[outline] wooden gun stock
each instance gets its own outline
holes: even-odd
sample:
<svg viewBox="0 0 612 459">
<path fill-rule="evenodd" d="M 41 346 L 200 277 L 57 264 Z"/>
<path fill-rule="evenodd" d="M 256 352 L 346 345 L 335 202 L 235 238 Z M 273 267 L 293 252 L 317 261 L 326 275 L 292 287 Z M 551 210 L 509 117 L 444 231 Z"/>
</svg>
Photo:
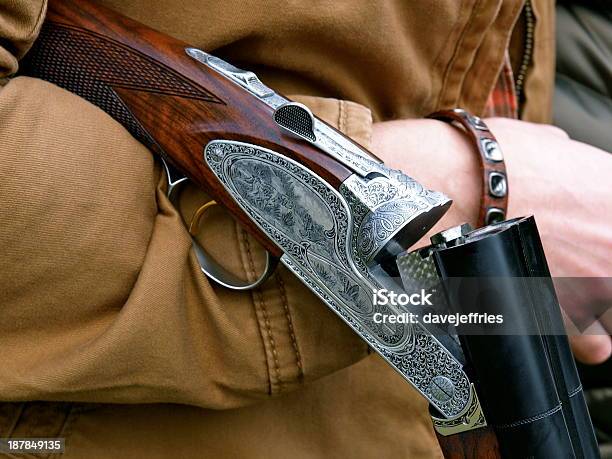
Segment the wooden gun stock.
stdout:
<svg viewBox="0 0 612 459">
<path fill-rule="evenodd" d="M 483 459 L 502 459 L 496 435 L 491 427 L 484 427 L 477 429 L 468 431 L 448 436 L 444 436 L 436 432 L 437 438 L 445 459 L 472 459 L 476 458 Z"/>
<path fill-rule="evenodd" d="M 101 108 L 119 122 L 137 139 L 169 162 L 226 207 L 245 228 L 255 236 L 272 255 L 280 256 L 281 252 L 239 208 L 203 161 L 203 148 L 209 141 L 219 139 L 240 141 L 275 150 L 307 166 L 336 187 L 351 174 L 344 166 L 308 143 L 283 134 L 273 119 L 273 110 L 248 92 L 233 84 L 220 74 L 186 54 L 187 44 L 160 33 L 117 13 L 88 1 L 52 1 L 39 38 L 21 66 L 21 74 L 42 78 L 79 95 Z"/>
</svg>

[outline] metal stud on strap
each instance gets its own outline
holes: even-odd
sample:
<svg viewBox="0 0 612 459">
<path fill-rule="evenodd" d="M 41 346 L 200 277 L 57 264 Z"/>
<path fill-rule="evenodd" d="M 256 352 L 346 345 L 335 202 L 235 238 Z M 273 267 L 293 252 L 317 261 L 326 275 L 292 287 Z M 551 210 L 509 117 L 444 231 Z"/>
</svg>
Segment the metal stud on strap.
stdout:
<svg viewBox="0 0 612 459">
<path fill-rule="evenodd" d="M 483 187 L 480 210 L 478 221 L 478 226 L 488 225 L 506 219 L 506 211 L 508 204 L 508 183 L 503 153 L 495 137 L 489 130 L 485 122 L 479 117 L 475 116 L 460 108 L 449 110 L 444 110 L 433 113 L 427 117 L 449 122 L 462 129 L 475 147 L 480 162 Z"/>
</svg>

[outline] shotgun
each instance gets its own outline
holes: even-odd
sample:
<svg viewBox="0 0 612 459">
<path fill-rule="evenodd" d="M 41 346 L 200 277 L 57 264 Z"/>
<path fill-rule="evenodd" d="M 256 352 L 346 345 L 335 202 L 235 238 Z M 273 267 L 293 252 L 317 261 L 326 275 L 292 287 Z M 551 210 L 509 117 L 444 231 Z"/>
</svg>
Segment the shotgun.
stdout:
<svg viewBox="0 0 612 459">
<path fill-rule="evenodd" d="M 203 189 L 256 237 L 269 254 L 266 268 L 258 280 L 247 284 L 221 268 L 195 240 L 193 246 L 204 273 L 224 287 L 239 289 L 257 288 L 280 262 L 292 272 L 429 401 L 433 425 L 446 458 L 598 457 L 596 442 L 577 373 L 562 326 L 560 312 L 533 217 L 516 219 L 474 230 L 464 225 L 437 234 L 428 248 L 407 252 L 445 213 L 452 201 L 441 193 L 427 189 L 403 172 L 386 167 L 377 157 L 313 115 L 308 108 L 273 91 L 255 75 L 89 1 L 52 1 L 39 38 L 24 60 L 20 73 L 41 78 L 75 93 L 102 108 L 165 163 L 171 198 L 188 179 Z M 473 306 L 466 298 L 475 296 L 471 280 L 476 282 L 482 307 L 492 308 L 502 316 L 536 329 L 531 333 L 476 333 L 423 322 L 380 322 L 375 318 L 430 313 L 424 299 L 433 294 L 446 312 L 471 315 Z M 372 292 L 383 291 L 410 298 L 421 289 L 421 304 L 402 305 L 378 300 Z M 536 290 L 526 279 L 539 280 Z"/>
</svg>

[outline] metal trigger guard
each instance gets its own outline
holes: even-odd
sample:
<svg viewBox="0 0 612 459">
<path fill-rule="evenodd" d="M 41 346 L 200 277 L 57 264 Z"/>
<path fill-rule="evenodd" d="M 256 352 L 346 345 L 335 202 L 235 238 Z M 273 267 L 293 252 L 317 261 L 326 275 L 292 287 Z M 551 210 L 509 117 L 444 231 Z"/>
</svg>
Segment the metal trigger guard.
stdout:
<svg viewBox="0 0 612 459">
<path fill-rule="evenodd" d="M 232 290 L 245 291 L 256 288 L 266 281 L 275 270 L 278 264 L 279 259 L 270 255 L 266 250 L 266 259 L 264 271 L 260 277 L 252 282 L 245 282 L 227 270 L 215 261 L 211 255 L 199 244 L 195 238 L 191 235 L 193 249 L 199 264 L 202 272 L 210 279 L 220 285 Z M 174 178 L 175 173 L 162 158 L 163 165 L 165 169 L 168 183 L 167 197 L 176 209 L 179 209 L 176 200 L 183 185 L 189 181 L 188 177 L 181 176 L 175 179 Z"/>
</svg>

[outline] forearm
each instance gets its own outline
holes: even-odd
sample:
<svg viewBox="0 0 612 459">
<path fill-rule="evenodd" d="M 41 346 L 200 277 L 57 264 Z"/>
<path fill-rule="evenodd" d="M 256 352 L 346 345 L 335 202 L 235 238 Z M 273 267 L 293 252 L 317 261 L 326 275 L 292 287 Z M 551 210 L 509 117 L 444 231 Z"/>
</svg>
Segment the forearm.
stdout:
<svg viewBox="0 0 612 459">
<path fill-rule="evenodd" d="M 535 214 L 552 276 L 606 278 L 611 276 L 610 250 L 612 237 L 612 213 L 610 206 L 608 181 L 612 173 L 612 157 L 604 152 L 588 145 L 569 140 L 568 135 L 558 128 L 507 119 L 492 118 L 486 120 L 504 152 L 510 191 L 509 197 L 508 218 Z M 373 129 L 372 150 L 391 167 L 401 169 L 428 187 L 445 193 L 455 201 L 448 213 L 417 245 L 422 246 L 429 243 L 429 235 L 442 229 L 466 222 L 475 224 L 478 214 L 482 190 L 478 160 L 474 148 L 460 130 L 441 121 L 426 120 L 403 120 L 376 124 Z M 606 360 L 612 351 L 609 335 L 610 325 L 598 322 L 593 318 L 594 323 L 590 330 L 591 335 L 574 340 L 574 352 L 582 362 L 595 363 Z M 586 294 L 589 301 L 608 300 L 610 295 L 608 283 L 602 281 L 607 293 L 601 294 L 590 289 Z M 579 304 L 560 293 L 560 299 L 564 308 L 580 309 L 588 305 L 585 301 Z"/>
</svg>

